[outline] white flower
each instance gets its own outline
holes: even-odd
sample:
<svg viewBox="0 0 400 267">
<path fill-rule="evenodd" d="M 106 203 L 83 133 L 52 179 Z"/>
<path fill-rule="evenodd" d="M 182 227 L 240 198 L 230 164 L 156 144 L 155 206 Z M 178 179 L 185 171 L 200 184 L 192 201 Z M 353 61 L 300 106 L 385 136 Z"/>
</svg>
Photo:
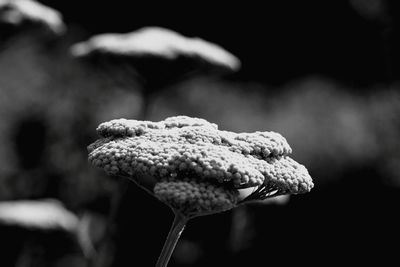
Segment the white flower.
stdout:
<svg viewBox="0 0 400 267">
<path fill-rule="evenodd" d="M 156 122 L 120 119 L 102 123 L 97 130 L 101 138 L 88 147 L 89 153 L 89 161 L 94 165 L 103 169 L 110 175 L 123 176 L 133 180 L 144 187 L 162 201 L 174 209 L 191 216 L 207 214 L 233 208 L 235 205 L 249 201 L 260 200 L 280 195 L 306 193 L 313 187 L 313 182 L 306 168 L 289 157 L 291 149 L 285 138 L 274 132 L 236 133 L 218 130 L 217 125 L 202 119 L 183 116 L 169 117 L 163 121 Z"/>
</svg>

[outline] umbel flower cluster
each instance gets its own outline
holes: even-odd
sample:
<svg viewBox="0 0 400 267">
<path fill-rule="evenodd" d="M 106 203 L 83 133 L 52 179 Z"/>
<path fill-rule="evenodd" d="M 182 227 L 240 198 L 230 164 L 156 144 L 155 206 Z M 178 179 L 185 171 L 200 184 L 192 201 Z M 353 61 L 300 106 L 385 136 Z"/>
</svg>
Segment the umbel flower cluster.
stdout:
<svg viewBox="0 0 400 267">
<path fill-rule="evenodd" d="M 209 67 L 214 66 L 214 68 L 218 66 L 231 71 L 237 71 L 241 64 L 239 59 L 232 54 L 216 44 L 206 41 L 200 38 L 191 38 L 182 35 L 169 29 L 158 27 L 145 27 L 132 32 L 121 34 L 114 33 L 102 34 L 97 35 L 84 42 L 77 43 L 71 49 L 71 53 L 75 56 L 81 58 L 103 55 L 104 56 L 126 58 L 163 58 L 171 61 L 176 60 L 181 57 L 191 58 L 204 63 L 208 63 Z"/>
<path fill-rule="evenodd" d="M 47 6 L 46 6 L 35 0 L 0 0 L 0 22 L 3 23 L 16 26 L 23 26 L 24 24 L 31 25 L 41 26 L 56 35 L 61 35 L 66 31 L 66 27 L 62 20 L 62 15 L 57 11 Z"/>
<path fill-rule="evenodd" d="M 285 138 L 278 133 L 272 132 L 237 133 L 218 130 L 218 126 L 203 119 L 180 116 L 175 116 L 158 122 L 118 119 L 100 124 L 96 131 L 102 137 L 88 147 L 89 155 L 89 160 L 93 165 L 103 169 L 110 175 L 127 177 L 146 189 L 160 200 L 186 216 L 191 217 L 224 211 L 232 208 L 239 204 L 252 200 L 260 200 L 270 197 L 285 194 L 296 194 L 308 192 L 313 186 L 313 182 L 306 168 L 289 157 L 291 149 Z"/>
</svg>

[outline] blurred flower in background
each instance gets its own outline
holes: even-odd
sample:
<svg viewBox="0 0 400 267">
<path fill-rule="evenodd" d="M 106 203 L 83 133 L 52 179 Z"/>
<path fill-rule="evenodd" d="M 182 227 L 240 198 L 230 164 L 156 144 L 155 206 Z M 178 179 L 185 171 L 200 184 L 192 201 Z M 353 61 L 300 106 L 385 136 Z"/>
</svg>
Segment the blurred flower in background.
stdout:
<svg viewBox="0 0 400 267">
<path fill-rule="evenodd" d="M 63 21 L 62 15 L 56 10 L 40 3 L 34 0 L 0 0 L 0 50 L 7 46 L 7 41 L 14 39 L 18 39 L 21 35 L 24 35 L 24 40 L 32 39 L 33 41 L 50 42 L 64 34 L 66 31 L 66 26 Z"/>
<path fill-rule="evenodd" d="M 2 0 L 0 3 L 0 21 L 3 23 L 18 26 L 20 27 L 24 24 L 36 24 L 41 26 L 48 30 L 49 30 L 56 34 L 61 34 L 65 32 L 65 26 L 62 20 L 62 15 L 57 11 L 47 6 L 43 5 L 39 2 L 32 0 Z"/>
<path fill-rule="evenodd" d="M 158 92 L 180 82 L 199 75 L 212 76 L 217 76 L 238 71 L 241 65 L 240 60 L 232 54 L 216 44 L 197 38 L 190 38 L 168 29 L 160 27 L 145 27 L 125 34 L 112 33 L 96 35 L 85 41 L 74 44 L 71 48 L 71 54 L 75 57 L 91 63 L 91 67 L 103 69 L 104 75 L 109 77 L 116 84 L 123 84 L 141 93 L 143 101 L 139 117 L 146 120 L 152 100 Z"/>
</svg>

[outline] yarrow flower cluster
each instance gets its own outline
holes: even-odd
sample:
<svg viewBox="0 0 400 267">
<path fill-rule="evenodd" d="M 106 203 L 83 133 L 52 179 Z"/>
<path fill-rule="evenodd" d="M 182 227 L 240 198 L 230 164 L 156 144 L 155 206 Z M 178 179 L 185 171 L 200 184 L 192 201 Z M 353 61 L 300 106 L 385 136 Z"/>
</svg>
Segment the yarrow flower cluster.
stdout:
<svg viewBox="0 0 400 267">
<path fill-rule="evenodd" d="M 66 27 L 62 20 L 62 15 L 58 11 L 54 9 L 44 5 L 34 0 L 0 0 L 0 22 L 12 25 L 32 24 L 42 26 L 56 35 L 61 35 L 66 31 Z"/>
<path fill-rule="evenodd" d="M 205 181 L 200 182 L 186 178 L 182 180 L 172 179 L 164 179 L 156 184 L 154 188 L 154 193 L 157 198 L 171 206 L 173 209 L 178 210 L 182 213 L 188 215 L 204 214 L 210 211 L 221 211 L 233 208 L 238 194 L 233 190 L 224 188 L 216 184 Z"/>
<path fill-rule="evenodd" d="M 71 49 L 72 54 L 77 57 L 86 57 L 102 55 L 129 58 L 140 58 L 144 57 L 163 58 L 167 60 L 175 60 L 181 57 L 192 58 L 197 60 L 234 71 L 237 71 L 241 65 L 240 60 L 232 54 L 216 44 L 209 42 L 199 38 L 190 38 L 182 35 L 169 29 L 158 27 L 145 27 L 132 32 L 120 34 L 114 33 L 101 34 L 94 36 L 86 41 L 75 44 Z"/>
<path fill-rule="evenodd" d="M 237 133 L 218 130 L 218 126 L 203 119 L 181 116 L 176 116 L 157 122 L 120 119 L 100 124 L 97 131 L 101 138 L 89 146 L 89 161 L 95 166 L 103 169 L 110 175 L 127 177 L 142 185 L 159 199 L 176 210 L 188 216 L 194 216 L 217 212 L 233 208 L 238 204 L 251 200 L 260 200 L 277 195 L 307 193 L 313 186 L 313 182 L 306 168 L 292 159 L 288 156 L 292 151 L 285 138 L 278 133 L 272 132 Z M 253 189 L 243 198 L 242 189 Z"/>
<path fill-rule="evenodd" d="M 172 85 L 198 77 L 206 76 L 211 77 L 221 77 L 238 71 L 241 67 L 241 62 L 237 57 L 222 47 L 216 44 L 197 37 L 186 37 L 172 30 L 160 27 L 144 27 L 128 33 L 106 33 L 93 36 L 85 41 L 74 44 L 70 49 L 71 55 L 100 71 L 106 73 L 106 77 L 110 77 L 112 82 L 120 84 L 127 88 L 138 89 L 142 95 L 143 100 L 139 118 L 146 119 L 154 96 Z"/>
</svg>

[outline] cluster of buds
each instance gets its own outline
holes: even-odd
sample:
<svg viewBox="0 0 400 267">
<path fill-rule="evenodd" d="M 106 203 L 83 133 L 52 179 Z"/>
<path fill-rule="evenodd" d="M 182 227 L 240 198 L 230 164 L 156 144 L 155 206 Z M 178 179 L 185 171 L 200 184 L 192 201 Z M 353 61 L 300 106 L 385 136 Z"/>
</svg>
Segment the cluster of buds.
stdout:
<svg viewBox="0 0 400 267">
<path fill-rule="evenodd" d="M 198 181 L 187 178 L 182 179 L 184 180 L 172 179 L 165 179 L 155 184 L 154 193 L 157 198 L 170 206 L 173 210 L 178 210 L 182 213 L 191 217 L 200 214 L 205 214 L 211 211 L 215 212 L 227 210 L 233 208 L 238 196 L 237 192 L 233 189 L 225 188 L 218 184 L 205 181 Z"/>
<path fill-rule="evenodd" d="M 251 200 L 260 200 L 277 195 L 305 193 L 311 190 L 313 183 L 306 168 L 289 157 L 291 149 L 285 138 L 274 132 L 237 133 L 218 130 L 218 126 L 203 119 L 182 116 L 168 118 L 159 122 L 120 119 L 102 123 L 97 130 L 101 138 L 89 146 L 89 161 L 95 166 L 103 169 L 110 175 L 127 177 L 142 185 L 159 199 L 176 210 L 188 216 L 194 216 L 217 212 L 231 208 L 238 204 Z"/>
</svg>

